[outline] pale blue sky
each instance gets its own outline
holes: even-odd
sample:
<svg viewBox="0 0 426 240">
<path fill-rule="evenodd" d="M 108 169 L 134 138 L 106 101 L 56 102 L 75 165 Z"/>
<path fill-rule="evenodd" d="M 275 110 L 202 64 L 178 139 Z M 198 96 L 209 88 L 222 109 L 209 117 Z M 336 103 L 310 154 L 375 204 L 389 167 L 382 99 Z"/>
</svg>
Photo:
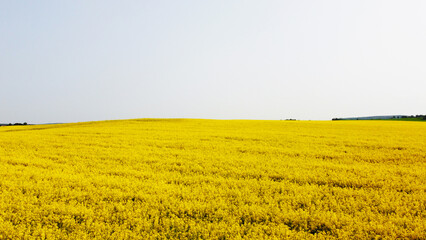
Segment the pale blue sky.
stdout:
<svg viewBox="0 0 426 240">
<path fill-rule="evenodd" d="M 284 1 L 213 0 L 209 1 L 82 1 L 0 1 L 0 122 L 63 122 L 154 117 L 210 118 L 221 119 L 328 119 L 339 117 L 395 114 L 426 114 L 426 1 L 339 1 L 306 1 L 302 0 Z"/>
</svg>

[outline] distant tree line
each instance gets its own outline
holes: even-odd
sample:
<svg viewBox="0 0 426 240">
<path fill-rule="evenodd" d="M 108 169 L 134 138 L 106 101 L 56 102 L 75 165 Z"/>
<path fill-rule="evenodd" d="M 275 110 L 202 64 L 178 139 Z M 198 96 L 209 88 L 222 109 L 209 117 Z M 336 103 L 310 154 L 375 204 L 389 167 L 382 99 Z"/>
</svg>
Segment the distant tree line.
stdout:
<svg viewBox="0 0 426 240">
<path fill-rule="evenodd" d="M 23 122 L 25 123 L 15 123 L 11 124 L 13 123 L 5 124 L 0 124 L 0 126 L 15 126 L 24 125 L 28 125 L 27 122 Z"/>
<path fill-rule="evenodd" d="M 409 116 L 403 116 L 400 118 L 422 118 L 422 120 L 426 120 L 426 115 L 411 115 Z"/>
<path fill-rule="evenodd" d="M 393 116 L 392 119 L 400 118 L 404 119 L 409 118 L 421 118 L 422 120 L 426 120 L 426 115 L 404 115 L 397 117 L 398 116 Z M 332 118 L 333 121 L 340 120 L 345 120 L 345 118 Z M 353 118 L 353 120 L 359 120 L 359 118 Z"/>
</svg>

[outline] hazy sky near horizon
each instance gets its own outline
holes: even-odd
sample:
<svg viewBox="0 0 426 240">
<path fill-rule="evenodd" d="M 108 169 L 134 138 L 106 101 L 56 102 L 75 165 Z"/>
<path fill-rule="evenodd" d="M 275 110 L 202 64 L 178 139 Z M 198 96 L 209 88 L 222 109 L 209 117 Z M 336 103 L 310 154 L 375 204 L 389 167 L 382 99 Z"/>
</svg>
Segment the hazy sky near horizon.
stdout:
<svg viewBox="0 0 426 240">
<path fill-rule="evenodd" d="M 339 117 L 399 114 L 426 114 L 426 1 L 375 1 L 318 1 L 312 0 L 274 1 L 234 0 L 188 1 L 108 1 L 0 1 L 0 123 L 17 122 L 42 123 L 154 117 L 176 118 L 253 119 L 328 119 Z"/>
</svg>

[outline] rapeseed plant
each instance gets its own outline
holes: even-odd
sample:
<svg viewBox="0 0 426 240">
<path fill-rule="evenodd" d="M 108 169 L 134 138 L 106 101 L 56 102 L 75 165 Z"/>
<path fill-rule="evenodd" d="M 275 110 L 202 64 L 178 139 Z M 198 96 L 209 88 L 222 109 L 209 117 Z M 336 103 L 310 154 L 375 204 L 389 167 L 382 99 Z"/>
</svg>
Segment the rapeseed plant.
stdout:
<svg viewBox="0 0 426 240">
<path fill-rule="evenodd" d="M 239 121 L 167 119 L 137 119 L 129 120 L 53 125 L 0 127 L 0 239 L 210 239 L 397 239 L 426 239 L 426 124 L 419 122 L 370 121 Z"/>
</svg>

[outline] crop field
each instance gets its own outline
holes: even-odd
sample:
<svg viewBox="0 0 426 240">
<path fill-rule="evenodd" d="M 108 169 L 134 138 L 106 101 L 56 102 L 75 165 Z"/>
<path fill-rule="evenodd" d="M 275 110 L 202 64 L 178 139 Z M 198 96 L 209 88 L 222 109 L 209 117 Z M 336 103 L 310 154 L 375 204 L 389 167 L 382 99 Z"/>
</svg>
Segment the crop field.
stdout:
<svg viewBox="0 0 426 240">
<path fill-rule="evenodd" d="M 137 119 L 67 124 L 0 127 L 0 239 L 397 239 L 426 239 L 426 122 L 371 121 L 278 121 L 167 119 Z"/>
</svg>

